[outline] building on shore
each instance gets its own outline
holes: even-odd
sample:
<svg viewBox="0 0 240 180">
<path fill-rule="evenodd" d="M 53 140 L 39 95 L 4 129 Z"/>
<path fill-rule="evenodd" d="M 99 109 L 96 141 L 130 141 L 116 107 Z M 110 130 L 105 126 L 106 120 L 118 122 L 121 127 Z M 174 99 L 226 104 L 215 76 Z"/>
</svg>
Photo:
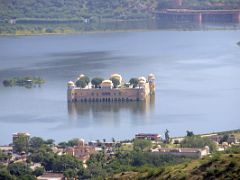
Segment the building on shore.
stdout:
<svg viewBox="0 0 240 180">
<path fill-rule="evenodd" d="M 37 177 L 37 180 L 64 180 L 65 178 L 64 179 L 64 174 L 62 173 L 58 173 L 46 172 L 42 175 Z"/>
<path fill-rule="evenodd" d="M 83 139 L 79 139 L 79 142 L 77 146 L 71 147 L 67 147 L 66 152 L 67 154 L 71 155 L 84 162 L 85 163 L 90 157 L 90 155 L 95 153 L 96 151 L 95 152 L 95 147 L 87 145 L 86 145 L 84 140 Z"/>
<path fill-rule="evenodd" d="M 67 97 L 68 101 L 71 102 L 114 102 L 118 101 L 119 102 L 142 101 L 146 100 L 147 97 L 155 93 L 155 75 L 151 74 L 149 74 L 147 79 L 144 77 L 139 77 L 136 85 L 129 85 L 128 83 L 124 83 L 122 76 L 118 74 L 113 74 L 109 79 L 112 79 L 114 78 L 118 80 L 120 84 L 116 87 L 114 87 L 114 84 L 112 80 L 108 80 L 108 79 L 104 80 L 101 82 L 100 86 L 96 87 L 95 87 L 89 83 L 86 87 L 82 88 L 76 86 L 76 80 L 75 82 L 71 81 L 68 82 Z M 85 76 L 81 74 L 79 78 Z"/>
<path fill-rule="evenodd" d="M 207 145 L 206 147 L 201 149 L 199 148 L 160 148 L 152 149 L 151 152 L 154 153 L 166 155 L 167 154 L 178 156 L 193 158 L 202 158 L 202 157 L 207 155 L 210 154 L 209 148 Z"/>
<path fill-rule="evenodd" d="M 160 134 L 156 134 L 144 133 L 140 133 L 135 135 L 135 139 L 140 139 L 153 140 L 157 141 L 161 139 L 161 138 Z"/>
</svg>

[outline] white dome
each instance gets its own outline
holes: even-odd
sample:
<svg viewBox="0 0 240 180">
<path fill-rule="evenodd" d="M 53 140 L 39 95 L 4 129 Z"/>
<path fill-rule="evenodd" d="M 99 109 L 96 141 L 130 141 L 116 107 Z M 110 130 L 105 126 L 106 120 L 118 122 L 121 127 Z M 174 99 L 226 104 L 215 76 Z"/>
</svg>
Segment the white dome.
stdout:
<svg viewBox="0 0 240 180">
<path fill-rule="evenodd" d="M 155 75 L 151 73 L 151 74 L 148 75 L 148 80 L 155 80 Z"/>
<path fill-rule="evenodd" d="M 142 80 L 141 81 L 140 79 L 139 84 L 142 85 L 146 84 L 146 81 Z"/>
<path fill-rule="evenodd" d="M 118 79 L 121 84 L 122 80 L 122 76 L 119 74 L 113 74 L 109 77 L 111 78 L 115 78 Z"/>
<path fill-rule="evenodd" d="M 146 78 L 142 76 L 138 78 L 139 82 L 143 81 L 146 82 Z"/>
<path fill-rule="evenodd" d="M 74 86 L 75 85 L 73 81 L 69 81 L 68 84 L 68 86 Z"/>
<path fill-rule="evenodd" d="M 113 85 L 112 81 L 110 80 L 104 80 L 103 82 L 102 80 L 101 87 L 112 87 Z"/>
<path fill-rule="evenodd" d="M 79 77 L 80 78 L 86 76 L 84 74 L 80 74 Z"/>
</svg>

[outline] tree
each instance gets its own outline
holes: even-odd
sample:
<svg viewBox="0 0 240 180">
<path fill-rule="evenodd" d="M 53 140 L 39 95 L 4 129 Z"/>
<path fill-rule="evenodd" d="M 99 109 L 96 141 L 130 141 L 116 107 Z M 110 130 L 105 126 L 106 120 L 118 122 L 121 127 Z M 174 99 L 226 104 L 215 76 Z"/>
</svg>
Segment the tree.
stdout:
<svg viewBox="0 0 240 180">
<path fill-rule="evenodd" d="M 198 136 L 187 136 L 180 144 L 181 147 L 188 148 L 205 148 L 203 147 L 207 146 L 209 147 L 211 152 L 215 151 L 216 149 L 216 144 L 214 142 L 207 138 L 202 138 Z"/>
<path fill-rule="evenodd" d="M 99 87 L 102 82 L 104 79 L 100 77 L 96 77 L 91 80 L 91 84 L 94 85 L 95 88 Z"/>
<path fill-rule="evenodd" d="M 73 169 L 67 169 L 65 170 L 64 171 L 64 177 L 66 177 L 68 179 L 76 178 L 77 176 L 77 172 Z"/>
<path fill-rule="evenodd" d="M 112 81 L 114 88 L 117 88 L 120 84 L 120 83 L 119 79 L 118 79 L 114 77 L 110 78 L 111 82 Z"/>
<path fill-rule="evenodd" d="M 112 137 L 112 142 L 115 143 L 115 139 L 116 138 Z"/>
<path fill-rule="evenodd" d="M 3 162 L 8 160 L 8 155 L 2 152 L 2 150 L 0 150 L 0 162 Z"/>
<path fill-rule="evenodd" d="M 43 162 L 43 161 L 45 157 L 45 153 L 41 152 L 35 152 L 31 154 L 30 157 L 31 161 L 37 163 Z"/>
<path fill-rule="evenodd" d="M 11 81 L 9 80 L 4 80 L 3 83 L 4 86 L 7 87 L 12 86 Z"/>
<path fill-rule="evenodd" d="M 224 142 L 228 142 L 229 136 L 228 134 L 224 134 L 222 138 L 220 140 L 220 144 L 222 144 Z"/>
<path fill-rule="evenodd" d="M 13 147 L 15 152 L 20 153 L 24 151 L 27 152 L 28 150 L 28 137 L 24 135 L 19 135 L 19 137 L 13 141 Z"/>
<path fill-rule="evenodd" d="M 82 76 L 78 79 L 84 82 L 88 85 L 90 81 L 90 78 L 88 76 L 84 75 Z"/>
<path fill-rule="evenodd" d="M 52 139 L 47 139 L 45 142 L 45 144 L 50 145 L 54 145 L 54 142 L 56 142 Z"/>
<path fill-rule="evenodd" d="M 73 147 L 73 146 L 77 146 L 79 143 L 79 139 L 77 138 L 76 138 L 69 140 L 67 143 L 67 145 Z"/>
<path fill-rule="evenodd" d="M 14 178 L 13 177 L 6 168 L 7 167 L 0 167 L 0 179 L 3 180 L 13 180 Z"/>
<path fill-rule="evenodd" d="M 76 84 L 77 87 L 85 88 L 87 85 L 87 84 L 84 80 L 78 79 L 80 80 L 77 80 L 75 84 Z"/>
<path fill-rule="evenodd" d="M 21 176 L 25 175 L 30 174 L 32 173 L 31 169 L 24 164 L 22 163 L 12 163 L 14 164 L 10 164 L 8 167 L 8 171 L 9 169 L 10 174 L 17 176 Z"/>
<path fill-rule="evenodd" d="M 131 78 L 129 81 L 130 84 L 133 85 L 134 88 L 138 85 L 139 81 L 138 82 L 138 78 Z"/>
<path fill-rule="evenodd" d="M 187 136 L 192 137 L 190 136 L 194 136 L 194 133 L 192 131 L 188 131 L 187 129 L 186 133 L 187 131 Z"/>
<path fill-rule="evenodd" d="M 136 151 L 146 151 L 150 150 L 150 149 L 152 146 L 152 144 L 150 140 L 140 139 L 135 139 L 133 143 L 133 149 Z"/>
<path fill-rule="evenodd" d="M 39 137 L 32 137 L 29 142 L 29 146 L 35 149 L 39 148 L 45 143 L 43 139 Z"/>
<path fill-rule="evenodd" d="M 60 142 L 58 145 L 59 148 L 63 148 L 63 149 L 67 147 L 68 145 L 68 143 L 66 142 Z"/>
<path fill-rule="evenodd" d="M 35 175 L 37 177 L 43 175 L 44 171 L 44 168 L 42 167 L 38 167 L 33 171 L 33 175 Z"/>
</svg>

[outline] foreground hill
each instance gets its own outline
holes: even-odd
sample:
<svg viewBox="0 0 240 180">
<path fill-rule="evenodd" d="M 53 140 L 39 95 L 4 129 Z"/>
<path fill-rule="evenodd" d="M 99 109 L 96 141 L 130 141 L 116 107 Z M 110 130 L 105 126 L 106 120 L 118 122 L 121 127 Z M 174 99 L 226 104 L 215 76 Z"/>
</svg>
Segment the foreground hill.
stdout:
<svg viewBox="0 0 240 180">
<path fill-rule="evenodd" d="M 240 153 L 217 153 L 212 156 L 202 159 L 198 160 L 194 160 L 177 165 L 172 166 L 168 166 L 164 168 L 161 168 L 157 170 L 142 172 L 126 172 L 114 175 L 114 179 L 144 179 L 148 180 L 152 179 L 186 179 L 190 180 L 201 179 L 238 179 L 240 176 Z"/>
</svg>

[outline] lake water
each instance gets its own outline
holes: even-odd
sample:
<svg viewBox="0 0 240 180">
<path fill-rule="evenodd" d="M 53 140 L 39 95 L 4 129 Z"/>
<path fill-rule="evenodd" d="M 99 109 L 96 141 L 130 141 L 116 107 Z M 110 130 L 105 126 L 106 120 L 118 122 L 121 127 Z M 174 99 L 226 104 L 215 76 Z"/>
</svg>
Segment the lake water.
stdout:
<svg viewBox="0 0 240 180">
<path fill-rule="evenodd" d="M 46 84 L 39 88 L 28 89 L 19 87 L 9 88 L 0 85 L 0 144 L 10 143 L 12 132 L 29 132 L 33 136 L 40 136 L 46 139 L 53 138 L 58 142 L 77 137 L 89 140 L 104 139 L 111 140 L 112 136 L 116 139 L 129 139 L 134 137 L 135 133 L 144 132 L 163 134 L 166 128 L 170 130 L 170 136 L 184 135 L 188 129 L 196 133 L 202 133 L 240 128 L 240 48 L 236 44 L 240 39 L 240 31 L 236 30 L 214 31 L 162 31 L 101 33 L 89 34 L 60 35 L 44 36 L 0 37 L 0 80 L 16 76 L 25 76 L 29 75 L 40 76 L 46 80 Z M 91 77 L 99 76 L 107 78 L 113 73 L 120 73 L 127 80 L 132 77 L 146 76 L 150 73 L 155 73 L 157 86 L 156 95 L 148 103 L 138 103 L 68 104 L 66 97 L 67 81 L 75 79 L 81 72 Z"/>
</svg>

